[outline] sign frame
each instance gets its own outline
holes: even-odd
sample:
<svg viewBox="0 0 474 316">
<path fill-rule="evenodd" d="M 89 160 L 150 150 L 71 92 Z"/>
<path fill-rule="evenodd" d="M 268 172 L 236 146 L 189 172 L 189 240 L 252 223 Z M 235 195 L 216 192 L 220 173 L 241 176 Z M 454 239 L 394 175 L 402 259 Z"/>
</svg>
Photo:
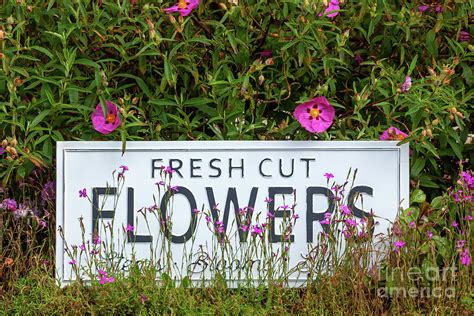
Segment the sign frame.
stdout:
<svg viewBox="0 0 474 316">
<path fill-rule="evenodd" d="M 234 141 L 128 141 L 125 154 L 129 152 L 157 152 L 161 151 L 174 152 L 211 151 L 217 152 L 228 151 L 263 151 L 267 150 L 276 151 L 355 151 L 396 151 L 398 159 L 398 186 L 399 208 L 409 208 L 409 143 L 398 145 L 398 141 Z M 67 156 L 69 152 L 115 152 L 121 155 L 122 147 L 122 142 L 118 141 L 58 141 L 56 151 L 56 161 L 57 165 L 56 176 L 56 230 L 65 227 L 65 191 Z M 56 243 L 56 276 L 62 287 L 73 282 L 64 276 L 64 251 L 59 251 L 64 248 L 64 241 L 57 232 Z"/>
</svg>

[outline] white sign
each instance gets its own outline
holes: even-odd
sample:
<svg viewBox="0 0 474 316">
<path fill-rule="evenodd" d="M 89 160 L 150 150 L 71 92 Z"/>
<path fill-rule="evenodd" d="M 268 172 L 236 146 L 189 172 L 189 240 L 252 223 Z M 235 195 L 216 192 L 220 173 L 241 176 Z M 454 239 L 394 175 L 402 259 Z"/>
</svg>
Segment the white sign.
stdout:
<svg viewBox="0 0 474 316">
<path fill-rule="evenodd" d="M 75 279 L 77 273 L 87 279 L 87 269 L 117 268 L 125 272 L 132 261 L 153 262 L 160 270 L 177 279 L 187 276 L 192 280 L 199 281 L 210 279 L 215 271 L 225 272 L 225 278 L 238 282 L 249 278 L 248 269 L 244 272 L 243 266 L 250 267 L 250 278 L 257 279 L 262 270 L 260 259 L 250 259 L 258 249 L 267 247 L 276 256 L 286 256 L 285 270 L 295 268 L 318 241 L 319 234 L 323 231 L 326 215 L 340 212 L 339 208 L 343 202 L 358 219 L 372 212 L 378 217 L 374 233 L 386 233 L 390 221 L 394 220 L 400 207 L 408 207 L 409 185 L 409 164 L 408 143 L 397 147 L 397 142 L 386 141 L 332 142 L 306 141 L 179 141 L 175 142 L 128 142 L 126 152 L 121 155 L 121 142 L 57 142 L 57 226 L 58 230 L 56 260 L 57 277 L 63 285 Z M 332 183 L 344 184 L 349 170 L 357 171 L 353 184 L 351 175 L 343 193 L 345 199 L 339 202 L 337 189 Z M 302 269 L 295 269 L 288 278 L 289 283 L 300 283 L 307 277 Z M 234 251 L 233 257 L 223 258 L 223 246 Z"/>
</svg>

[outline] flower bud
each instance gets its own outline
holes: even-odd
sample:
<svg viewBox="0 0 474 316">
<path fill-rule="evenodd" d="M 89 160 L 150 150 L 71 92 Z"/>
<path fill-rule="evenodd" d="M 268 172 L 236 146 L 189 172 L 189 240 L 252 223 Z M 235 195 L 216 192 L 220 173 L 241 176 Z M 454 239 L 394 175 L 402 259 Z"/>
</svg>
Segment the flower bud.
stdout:
<svg viewBox="0 0 474 316">
<path fill-rule="evenodd" d="M 16 139 L 13 139 L 11 143 L 13 147 L 16 147 L 18 143 Z"/>
<path fill-rule="evenodd" d="M 426 132 L 429 138 L 432 138 L 433 137 L 432 130 L 431 129 L 427 129 Z"/>
<path fill-rule="evenodd" d="M 5 32 L 2 30 L 0 30 L 0 41 L 2 41 L 5 37 Z"/>
<path fill-rule="evenodd" d="M 123 106 L 124 104 L 124 99 L 123 98 L 119 98 L 118 100 L 119 104 Z"/>
<path fill-rule="evenodd" d="M 454 116 L 455 115 L 451 114 L 450 113 L 449 118 L 452 122 L 454 120 Z"/>
<path fill-rule="evenodd" d="M 427 133 L 426 130 L 423 130 L 421 134 L 422 134 L 423 138 L 424 136 L 425 138 Z"/>
<path fill-rule="evenodd" d="M 447 110 L 452 114 L 455 114 L 457 111 L 456 107 L 452 107 Z"/>
<path fill-rule="evenodd" d="M 269 57 L 271 58 L 267 58 L 265 61 L 265 64 L 268 65 L 273 65 L 274 63 L 272 57 Z"/>
<path fill-rule="evenodd" d="M 432 121 L 432 125 L 437 126 L 439 123 L 439 119 L 436 119 Z"/>
<path fill-rule="evenodd" d="M 4 149 L 7 145 L 8 147 L 8 140 L 6 139 L 5 138 L 2 142 L 2 146 Z"/>
<path fill-rule="evenodd" d="M 261 85 L 262 85 L 265 79 L 265 78 L 262 73 L 258 78 L 258 84 Z"/>
<path fill-rule="evenodd" d="M 14 80 L 14 82 L 13 82 L 15 87 L 21 86 L 24 82 L 25 81 L 20 78 L 21 77 L 16 77 Z"/>
<path fill-rule="evenodd" d="M 460 119 L 464 119 L 464 117 L 462 113 L 461 112 L 457 112 L 455 113 Z"/>
<path fill-rule="evenodd" d="M 138 97 L 134 97 L 132 100 L 132 104 L 134 105 L 138 104 L 139 100 L 139 98 Z"/>
</svg>

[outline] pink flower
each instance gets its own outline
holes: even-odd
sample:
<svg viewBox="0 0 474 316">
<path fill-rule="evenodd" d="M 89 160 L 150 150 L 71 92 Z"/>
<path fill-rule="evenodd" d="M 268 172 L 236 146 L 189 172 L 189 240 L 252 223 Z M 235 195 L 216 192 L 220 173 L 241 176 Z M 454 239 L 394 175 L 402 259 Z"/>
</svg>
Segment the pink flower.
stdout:
<svg viewBox="0 0 474 316">
<path fill-rule="evenodd" d="M 241 226 L 241 230 L 245 232 L 248 231 L 249 227 L 248 225 L 244 224 Z"/>
<path fill-rule="evenodd" d="M 434 234 L 430 231 L 427 232 L 428 238 L 430 240 L 432 240 L 433 235 Z"/>
<path fill-rule="evenodd" d="M 465 248 L 463 252 L 462 252 L 460 256 L 461 262 L 461 264 L 465 266 L 469 266 L 471 263 L 471 257 L 469 256 L 469 252 L 468 248 Z"/>
<path fill-rule="evenodd" d="M 86 198 L 87 196 L 87 192 L 85 187 L 84 189 L 80 190 L 79 191 L 79 197 L 82 198 Z"/>
<path fill-rule="evenodd" d="M 334 178 L 334 175 L 331 173 L 325 173 L 324 176 L 325 177 L 329 180 L 329 179 Z"/>
<path fill-rule="evenodd" d="M 355 220 L 351 219 L 346 219 L 345 222 L 347 226 L 351 226 L 353 227 L 357 226 L 357 224 Z"/>
<path fill-rule="evenodd" d="M 272 51 L 270 50 L 265 50 L 258 53 L 258 54 L 263 57 L 270 58 L 268 57 L 272 57 Z"/>
<path fill-rule="evenodd" d="M 85 244 L 81 244 L 79 247 L 81 251 L 85 251 L 86 249 L 86 248 Z"/>
<path fill-rule="evenodd" d="M 106 103 L 107 113 L 105 117 L 100 103 L 96 105 L 96 110 L 92 113 L 91 118 L 94 129 L 99 132 L 103 134 L 108 134 L 115 130 L 119 126 L 120 122 L 120 118 L 118 114 L 118 109 L 116 105 L 107 99 Z"/>
<path fill-rule="evenodd" d="M 11 211 L 15 212 L 16 211 L 18 206 L 16 201 L 13 199 L 4 199 L 2 202 L 1 207 L 2 209 Z"/>
<path fill-rule="evenodd" d="M 453 221 L 451 224 L 452 227 L 456 228 L 460 225 L 455 221 Z"/>
<path fill-rule="evenodd" d="M 68 262 L 70 266 L 71 265 L 75 265 L 77 263 L 76 260 L 72 259 L 74 260 L 72 260 Z"/>
<path fill-rule="evenodd" d="M 411 77 L 406 75 L 405 80 L 401 87 L 401 92 L 404 93 L 408 92 L 412 84 Z"/>
<path fill-rule="evenodd" d="M 463 248 L 465 244 L 465 240 L 457 240 L 456 244 L 456 248 Z"/>
<path fill-rule="evenodd" d="M 471 38 L 470 33 L 465 31 L 461 31 L 459 34 L 458 39 L 461 42 L 469 42 Z"/>
<path fill-rule="evenodd" d="M 267 212 L 267 219 L 273 218 L 276 216 L 271 212 Z"/>
<path fill-rule="evenodd" d="M 426 5 L 422 5 L 418 7 L 419 12 L 423 12 L 422 13 L 428 10 L 430 7 Z"/>
<path fill-rule="evenodd" d="M 324 14 L 327 17 L 332 18 L 338 15 L 340 13 L 338 12 L 340 9 L 340 4 L 338 0 L 330 0 L 330 2 L 327 8 L 325 9 Z M 321 13 L 318 15 L 320 16 L 324 15 L 322 13 Z"/>
<path fill-rule="evenodd" d="M 264 201 L 266 203 L 270 203 L 274 200 L 272 198 L 266 197 Z"/>
<path fill-rule="evenodd" d="M 345 215 L 351 215 L 351 211 L 349 207 L 345 205 L 342 205 L 341 208 L 341 213 Z"/>
<path fill-rule="evenodd" d="M 403 241 L 396 241 L 395 240 L 394 245 L 397 249 L 397 250 L 404 247 L 405 246 L 405 242 Z"/>
<path fill-rule="evenodd" d="M 361 55 L 357 54 L 354 58 L 354 60 L 357 66 L 359 66 L 363 61 L 363 59 Z"/>
<path fill-rule="evenodd" d="M 127 224 L 126 231 L 127 232 L 133 232 L 134 230 L 134 226 L 130 224 Z"/>
<path fill-rule="evenodd" d="M 200 212 L 200 210 L 196 208 L 194 209 L 193 210 L 194 215 L 195 214 L 199 214 Z"/>
<path fill-rule="evenodd" d="M 199 6 L 200 0 L 178 0 L 178 2 L 174 5 L 163 10 L 168 14 L 176 12 L 179 12 L 181 16 L 186 16 L 190 14 L 192 10 L 193 10 Z"/>
<path fill-rule="evenodd" d="M 392 126 L 390 127 L 384 131 L 380 137 L 380 140 L 397 140 L 401 141 L 405 139 L 408 135 L 400 130 Z"/>
<path fill-rule="evenodd" d="M 331 125 L 333 121 L 335 114 L 335 110 L 324 96 L 313 98 L 313 99 L 297 106 L 294 111 L 294 116 L 305 129 L 311 133 L 319 133 L 324 131 L 328 129 Z"/>
<path fill-rule="evenodd" d="M 292 218 L 296 220 L 301 217 L 299 215 L 299 214 L 294 214 L 293 213 Z"/>
<path fill-rule="evenodd" d="M 261 237 L 263 232 L 262 228 L 258 225 L 252 225 L 252 233 L 251 231 L 252 236 L 259 235 Z"/>
<path fill-rule="evenodd" d="M 412 221 L 409 223 L 409 227 L 411 228 L 415 228 L 416 225 L 414 221 Z"/>
</svg>

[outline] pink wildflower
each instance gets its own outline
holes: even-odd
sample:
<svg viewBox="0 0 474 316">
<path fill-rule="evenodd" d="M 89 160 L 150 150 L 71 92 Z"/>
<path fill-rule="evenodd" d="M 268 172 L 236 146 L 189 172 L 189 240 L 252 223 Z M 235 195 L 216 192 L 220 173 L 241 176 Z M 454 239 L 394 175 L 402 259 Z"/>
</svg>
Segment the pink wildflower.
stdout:
<svg viewBox="0 0 474 316">
<path fill-rule="evenodd" d="M 313 98 L 313 99 L 297 106 L 294 111 L 294 116 L 299 122 L 308 132 L 313 133 L 320 133 L 328 129 L 331 125 L 333 121 L 335 114 L 335 110 L 332 106 L 324 96 Z"/>
</svg>

